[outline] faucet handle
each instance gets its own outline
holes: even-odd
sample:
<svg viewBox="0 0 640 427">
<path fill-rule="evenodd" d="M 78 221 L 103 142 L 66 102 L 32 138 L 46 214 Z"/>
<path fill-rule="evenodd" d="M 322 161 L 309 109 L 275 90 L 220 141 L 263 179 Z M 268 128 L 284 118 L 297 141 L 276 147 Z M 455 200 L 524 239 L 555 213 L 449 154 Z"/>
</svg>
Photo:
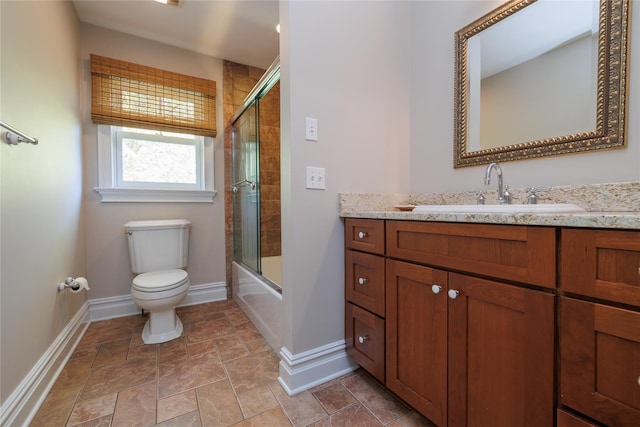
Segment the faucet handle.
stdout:
<svg viewBox="0 0 640 427">
<path fill-rule="evenodd" d="M 482 190 L 480 190 L 475 192 L 476 196 L 476 200 L 478 205 L 484 205 L 485 203 L 485 197 L 486 191 Z"/>
<path fill-rule="evenodd" d="M 541 192 L 545 192 L 550 191 L 552 187 L 528 187 L 526 188 L 527 196 L 527 203 L 530 204 L 537 204 L 538 198 L 537 194 L 535 193 Z"/>
<path fill-rule="evenodd" d="M 511 204 L 512 200 L 512 196 L 510 192 L 509 191 L 509 186 L 505 185 L 503 195 L 503 204 Z"/>
</svg>

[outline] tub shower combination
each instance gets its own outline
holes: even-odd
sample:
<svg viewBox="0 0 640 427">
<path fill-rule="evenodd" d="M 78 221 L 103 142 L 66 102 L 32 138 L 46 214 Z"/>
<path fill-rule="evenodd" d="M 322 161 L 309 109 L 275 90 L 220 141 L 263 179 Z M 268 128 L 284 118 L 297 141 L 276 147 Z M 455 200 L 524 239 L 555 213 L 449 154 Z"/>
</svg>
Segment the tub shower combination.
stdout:
<svg viewBox="0 0 640 427">
<path fill-rule="evenodd" d="M 233 299 L 257 327 L 274 351 L 278 352 L 282 344 L 282 298 L 280 222 L 279 131 L 279 90 L 280 66 L 278 57 L 246 98 L 242 106 L 235 115 L 232 122 L 233 137 L 232 142 L 233 243 L 232 282 Z"/>
</svg>

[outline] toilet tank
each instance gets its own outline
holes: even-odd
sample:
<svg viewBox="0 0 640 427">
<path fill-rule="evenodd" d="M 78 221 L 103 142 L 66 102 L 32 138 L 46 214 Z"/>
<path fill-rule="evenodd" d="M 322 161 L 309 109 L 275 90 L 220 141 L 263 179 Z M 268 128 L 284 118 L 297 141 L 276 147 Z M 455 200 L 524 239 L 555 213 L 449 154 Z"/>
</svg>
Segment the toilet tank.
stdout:
<svg viewBox="0 0 640 427">
<path fill-rule="evenodd" d="M 152 220 L 130 221 L 124 225 L 128 238 L 129 253 L 132 272 L 137 274 L 147 272 L 174 269 L 184 269 L 188 263 L 189 234 L 191 221 L 183 219 L 174 220 Z"/>
</svg>

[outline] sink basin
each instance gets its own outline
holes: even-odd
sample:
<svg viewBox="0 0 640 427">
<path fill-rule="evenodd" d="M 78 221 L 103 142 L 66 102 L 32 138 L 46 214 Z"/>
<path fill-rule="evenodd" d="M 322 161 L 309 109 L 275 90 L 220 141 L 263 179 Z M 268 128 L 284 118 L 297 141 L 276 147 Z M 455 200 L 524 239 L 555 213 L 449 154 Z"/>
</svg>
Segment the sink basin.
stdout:
<svg viewBox="0 0 640 427">
<path fill-rule="evenodd" d="M 420 205 L 416 206 L 413 212 L 431 213 L 556 213 L 579 212 L 584 212 L 586 210 L 575 204 L 528 204 L 500 205 L 496 205 Z"/>
</svg>

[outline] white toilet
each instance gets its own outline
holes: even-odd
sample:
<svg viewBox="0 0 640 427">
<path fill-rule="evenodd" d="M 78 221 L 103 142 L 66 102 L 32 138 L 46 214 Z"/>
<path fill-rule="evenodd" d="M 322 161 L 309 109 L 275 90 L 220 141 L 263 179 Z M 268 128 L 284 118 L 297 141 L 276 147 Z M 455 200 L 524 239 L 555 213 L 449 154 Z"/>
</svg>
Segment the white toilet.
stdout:
<svg viewBox="0 0 640 427">
<path fill-rule="evenodd" d="M 137 306 L 149 312 L 149 319 L 144 326 L 142 337 L 145 344 L 161 343 L 177 338 L 182 334 L 183 326 L 174 309 L 187 295 L 190 284 L 187 272 L 183 270 L 188 264 L 189 233 L 191 222 L 182 218 L 176 220 L 155 220 L 131 221 L 125 224 L 125 229 L 128 235 L 129 252 L 132 272 L 138 274 L 133 280 L 131 292 L 132 297 Z"/>
</svg>

